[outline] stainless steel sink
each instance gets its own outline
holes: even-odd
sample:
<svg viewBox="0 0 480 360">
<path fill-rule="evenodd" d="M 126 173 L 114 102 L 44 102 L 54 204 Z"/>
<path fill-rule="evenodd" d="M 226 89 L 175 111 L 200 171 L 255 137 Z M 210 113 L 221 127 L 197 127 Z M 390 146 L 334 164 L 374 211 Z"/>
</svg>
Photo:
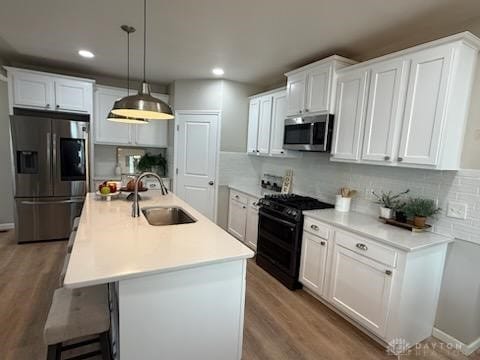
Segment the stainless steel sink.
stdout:
<svg viewBox="0 0 480 360">
<path fill-rule="evenodd" d="M 183 224 L 193 223 L 197 221 L 187 213 L 181 208 L 177 207 L 148 207 L 142 209 L 142 211 L 150 225 L 157 226 L 161 226 Z"/>
</svg>

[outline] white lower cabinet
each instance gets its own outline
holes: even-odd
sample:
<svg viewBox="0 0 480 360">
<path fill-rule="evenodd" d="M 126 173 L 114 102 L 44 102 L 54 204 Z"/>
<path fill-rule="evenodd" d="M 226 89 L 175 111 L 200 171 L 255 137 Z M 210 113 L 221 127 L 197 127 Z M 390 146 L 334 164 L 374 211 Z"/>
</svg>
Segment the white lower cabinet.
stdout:
<svg viewBox="0 0 480 360">
<path fill-rule="evenodd" d="M 327 258 L 328 244 L 327 240 L 321 238 L 304 231 L 303 235 L 302 246 L 302 250 L 299 281 L 316 294 L 320 296 L 324 296 L 324 289 L 326 265 Z"/>
<path fill-rule="evenodd" d="M 393 271 L 385 266 L 364 256 L 359 255 L 352 251 L 336 244 L 333 251 L 333 264 L 330 275 L 331 290 L 329 296 L 330 301 L 343 312 L 380 337 L 385 337 L 387 319 L 390 303 L 392 285 Z"/>
<path fill-rule="evenodd" d="M 251 248 L 256 249 L 258 233 L 258 198 L 233 190 L 230 190 L 228 223 L 228 232 Z"/>
<path fill-rule="evenodd" d="M 435 317 L 447 247 L 447 242 L 413 251 L 405 251 L 366 236 L 362 236 L 331 224 L 324 223 L 307 215 L 304 222 L 304 228 L 299 279 L 306 289 L 386 347 L 399 339 L 412 346 L 431 336 Z"/>
</svg>

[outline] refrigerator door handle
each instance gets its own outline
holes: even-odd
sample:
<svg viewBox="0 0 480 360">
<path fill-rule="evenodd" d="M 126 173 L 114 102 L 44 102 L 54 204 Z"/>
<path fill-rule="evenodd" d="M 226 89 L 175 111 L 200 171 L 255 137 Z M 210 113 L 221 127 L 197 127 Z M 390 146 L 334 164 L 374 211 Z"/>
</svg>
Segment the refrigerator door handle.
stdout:
<svg viewBox="0 0 480 360">
<path fill-rule="evenodd" d="M 47 156 L 47 160 L 46 158 L 47 166 L 47 167 L 50 171 L 50 177 L 48 186 L 50 195 L 53 195 L 53 177 L 52 158 L 51 143 L 52 139 L 52 135 L 49 131 L 46 134 L 47 150 L 46 148 Z"/>
<path fill-rule="evenodd" d="M 21 201 L 21 204 L 28 205 L 43 205 L 60 204 L 79 203 L 85 202 L 84 201 L 84 199 L 71 199 L 67 200 L 63 200 L 45 201 Z"/>
</svg>

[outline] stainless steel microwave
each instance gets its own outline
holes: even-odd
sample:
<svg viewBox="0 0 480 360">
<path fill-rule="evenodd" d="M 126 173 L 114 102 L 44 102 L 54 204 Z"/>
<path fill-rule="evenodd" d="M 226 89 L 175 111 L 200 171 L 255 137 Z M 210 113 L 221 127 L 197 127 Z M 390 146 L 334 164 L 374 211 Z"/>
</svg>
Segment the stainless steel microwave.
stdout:
<svg viewBox="0 0 480 360">
<path fill-rule="evenodd" d="M 329 114 L 323 114 L 319 115 L 290 118 L 285 120 L 284 143 L 283 148 L 291 150 L 309 151 L 326 152 L 330 151 L 333 128 L 333 115 Z"/>
</svg>

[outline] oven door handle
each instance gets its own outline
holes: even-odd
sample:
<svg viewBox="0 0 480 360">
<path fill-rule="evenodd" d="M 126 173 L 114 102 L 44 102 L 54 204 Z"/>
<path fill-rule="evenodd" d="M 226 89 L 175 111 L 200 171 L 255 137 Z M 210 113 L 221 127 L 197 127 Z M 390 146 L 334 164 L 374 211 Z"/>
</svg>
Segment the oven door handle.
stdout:
<svg viewBox="0 0 480 360">
<path fill-rule="evenodd" d="M 260 210 L 259 213 L 262 216 L 264 216 L 276 222 L 280 223 L 289 227 L 295 228 L 298 225 L 296 224 L 285 220 L 279 219 Z"/>
</svg>

